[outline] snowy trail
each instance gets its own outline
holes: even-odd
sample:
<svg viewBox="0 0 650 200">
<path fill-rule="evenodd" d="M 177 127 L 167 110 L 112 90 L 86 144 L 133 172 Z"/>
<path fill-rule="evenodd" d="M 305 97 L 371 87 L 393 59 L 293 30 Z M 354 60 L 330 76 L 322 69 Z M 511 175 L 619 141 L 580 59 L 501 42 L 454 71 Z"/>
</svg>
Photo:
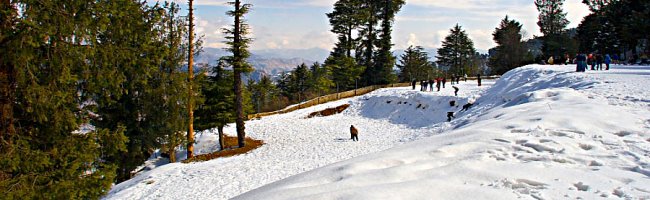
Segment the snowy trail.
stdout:
<svg viewBox="0 0 650 200">
<path fill-rule="evenodd" d="M 159 167 L 113 187 L 105 199 L 227 199 L 256 188 L 304 172 L 355 157 L 384 150 L 414 140 L 436 134 L 450 127 L 440 123 L 445 121 L 449 100 L 456 100 L 464 104 L 468 98 L 477 99 L 483 91 L 489 88 L 493 81 L 484 81 L 484 86 L 478 88 L 475 81 L 461 82 L 459 97 L 454 97 L 450 84 L 440 92 L 424 92 L 414 91 L 409 88 L 398 88 L 382 89 L 366 95 L 320 105 L 290 113 L 266 117 L 259 120 L 247 121 L 247 134 L 254 138 L 264 140 L 267 144 L 245 155 L 199 163 L 187 164 L 174 163 Z M 216 138 L 213 132 L 204 132 L 198 136 L 197 154 L 207 153 L 216 148 Z M 304 119 L 309 113 L 331 107 L 335 107 L 347 103 L 352 105 L 345 112 L 334 116 Z M 359 142 L 349 141 L 349 125 L 355 125 L 360 131 Z M 225 132 L 231 135 L 235 132 L 233 127 L 226 127 Z"/>
<path fill-rule="evenodd" d="M 574 73 L 574 66 L 528 66 L 511 71 L 505 75 L 478 100 L 479 105 L 450 123 L 424 127 L 430 130 L 440 127 L 443 132 L 383 151 L 346 160 L 276 182 L 243 194 L 236 199 L 484 199 L 600 199 L 605 198 L 650 199 L 650 117 L 649 100 L 650 68 L 635 66 L 615 66 L 609 71 Z"/>
</svg>

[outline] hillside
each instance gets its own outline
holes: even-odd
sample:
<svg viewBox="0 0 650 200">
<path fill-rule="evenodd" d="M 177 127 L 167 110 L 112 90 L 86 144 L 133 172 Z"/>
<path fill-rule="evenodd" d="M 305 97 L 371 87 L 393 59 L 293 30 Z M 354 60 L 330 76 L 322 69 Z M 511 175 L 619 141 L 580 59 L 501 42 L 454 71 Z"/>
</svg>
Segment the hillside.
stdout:
<svg viewBox="0 0 650 200">
<path fill-rule="evenodd" d="M 449 86 L 441 92 L 421 92 L 405 88 L 382 89 L 359 97 L 347 99 L 289 113 L 247 122 L 247 135 L 266 141 L 266 145 L 246 155 L 191 164 L 174 163 L 161 166 L 113 187 L 105 199 L 227 199 L 240 195 L 235 199 L 376 199 L 380 198 L 421 199 L 538 199 L 623 197 L 634 199 L 650 197 L 650 151 L 650 93 L 647 89 L 650 67 L 614 66 L 612 71 L 575 73 L 572 66 L 527 66 L 509 72 L 496 82 L 484 81 L 484 87 L 477 87 L 475 82 L 461 82 L 459 97 L 453 97 Z M 214 130 L 198 134 L 197 154 L 206 153 L 216 148 Z M 347 103 L 352 104 L 349 109 L 340 114 L 327 117 L 305 119 L 308 113 Z M 461 105 L 468 101 L 477 102 L 470 110 L 456 113 L 456 119 L 446 123 L 445 113 L 450 109 L 448 100 L 457 100 Z M 360 129 L 360 142 L 349 141 L 348 127 L 352 124 Z M 228 127 L 226 133 L 234 134 L 234 127 Z"/>
</svg>

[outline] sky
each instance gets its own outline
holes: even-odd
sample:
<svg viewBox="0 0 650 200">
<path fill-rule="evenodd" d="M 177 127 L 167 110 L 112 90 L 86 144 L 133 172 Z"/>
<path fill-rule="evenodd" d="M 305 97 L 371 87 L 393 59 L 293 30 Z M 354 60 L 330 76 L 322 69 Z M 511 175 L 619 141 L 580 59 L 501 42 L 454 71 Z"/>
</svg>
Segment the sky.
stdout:
<svg viewBox="0 0 650 200">
<path fill-rule="evenodd" d="M 474 43 L 477 50 L 483 52 L 496 45 L 492 39 L 492 33 L 502 19 L 507 15 L 523 24 L 525 39 L 541 34 L 536 24 L 538 13 L 532 0 L 406 0 L 406 4 L 398 14 L 394 26 L 393 39 L 394 49 L 404 49 L 411 45 L 418 45 L 427 48 L 439 48 L 444 37 L 449 34 L 449 30 L 457 23 L 462 26 Z M 330 32 L 330 25 L 325 14 L 332 11 L 335 0 L 243 0 L 243 2 L 253 4 L 253 8 L 246 18 L 252 29 L 251 37 L 255 40 L 251 45 L 251 50 L 274 49 L 299 49 L 320 48 L 330 50 L 336 41 L 335 35 Z M 204 47 L 224 48 L 222 29 L 232 23 L 232 19 L 224 13 L 232 7 L 226 5 L 227 0 L 194 0 L 196 17 L 197 33 L 203 35 Z M 583 17 L 589 14 L 589 8 L 578 0 L 566 0 L 564 4 L 564 10 L 570 23 L 568 28 L 577 27 Z M 187 1 L 175 0 L 186 8 Z"/>
</svg>

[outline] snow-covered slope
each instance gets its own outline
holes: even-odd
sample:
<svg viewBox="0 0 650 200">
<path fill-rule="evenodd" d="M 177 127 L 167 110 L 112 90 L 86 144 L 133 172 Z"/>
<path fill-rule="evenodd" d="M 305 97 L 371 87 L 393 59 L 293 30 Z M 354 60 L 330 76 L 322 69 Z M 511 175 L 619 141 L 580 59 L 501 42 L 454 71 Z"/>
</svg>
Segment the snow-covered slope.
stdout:
<svg viewBox="0 0 650 200">
<path fill-rule="evenodd" d="M 477 98 L 494 82 L 484 81 L 484 87 L 477 87 L 474 81 L 460 83 L 459 97 L 453 97 L 453 90 L 449 85 L 440 92 L 420 92 L 405 88 L 382 89 L 363 96 L 341 100 L 300 110 L 290 113 L 266 117 L 246 122 L 246 131 L 248 136 L 265 141 L 265 145 L 245 155 L 205 162 L 188 164 L 175 163 L 164 165 L 143 173 L 130 180 L 114 186 L 105 199 L 228 199 L 245 192 L 296 174 L 362 155 L 380 151 L 420 138 L 437 134 L 449 125 L 441 122 L 446 120 L 446 113 L 449 106 L 448 100 L 454 99 L 462 103 L 467 102 L 467 98 Z M 216 130 L 197 134 L 198 144 L 194 146 L 198 154 L 208 153 L 217 149 Z M 352 104 L 344 113 L 326 117 L 306 118 L 309 113 L 343 104 Z M 349 125 L 353 125 L 359 129 L 359 142 L 350 142 Z M 234 135 L 234 126 L 226 128 L 225 132 Z"/>
<path fill-rule="evenodd" d="M 615 66 L 609 71 L 573 73 L 573 66 L 527 66 L 507 73 L 477 101 L 477 105 L 450 123 L 428 124 L 441 121 L 439 116 L 409 108 L 396 110 L 384 109 L 377 110 L 361 109 L 361 116 L 387 121 L 391 124 L 404 124 L 417 135 L 428 135 L 427 133 L 441 133 L 380 152 L 354 158 L 290 177 L 243 194 L 234 199 L 517 199 L 596 199 L 605 198 L 650 199 L 650 82 L 650 67 L 628 66 Z M 363 107 L 382 108 L 369 102 L 360 102 Z M 405 92 L 385 99 L 411 97 Z M 434 104 L 439 97 L 429 97 L 424 103 Z M 382 115 L 381 111 L 391 111 Z"/>
</svg>

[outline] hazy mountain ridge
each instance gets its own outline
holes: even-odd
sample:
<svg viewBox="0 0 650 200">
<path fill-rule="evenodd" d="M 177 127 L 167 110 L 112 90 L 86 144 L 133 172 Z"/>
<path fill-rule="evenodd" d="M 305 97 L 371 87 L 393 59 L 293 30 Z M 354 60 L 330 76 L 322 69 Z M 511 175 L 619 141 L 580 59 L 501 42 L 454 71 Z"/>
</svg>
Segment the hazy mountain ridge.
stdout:
<svg viewBox="0 0 650 200">
<path fill-rule="evenodd" d="M 309 65 L 313 64 L 315 62 L 322 62 L 325 58 L 319 61 L 315 61 L 308 58 L 317 58 L 324 55 L 323 53 L 328 54 L 327 50 L 321 49 L 307 49 L 303 50 L 297 49 L 292 49 L 288 50 L 267 50 L 251 51 L 251 57 L 247 60 L 253 67 L 256 70 L 249 75 L 255 80 L 259 80 L 262 75 L 269 75 L 273 77 L 284 72 L 292 70 L 302 63 Z M 222 57 L 231 54 L 225 50 L 217 48 L 204 48 L 200 55 L 195 58 L 197 64 L 204 63 L 212 65 L 216 64 L 217 60 Z"/>
</svg>

